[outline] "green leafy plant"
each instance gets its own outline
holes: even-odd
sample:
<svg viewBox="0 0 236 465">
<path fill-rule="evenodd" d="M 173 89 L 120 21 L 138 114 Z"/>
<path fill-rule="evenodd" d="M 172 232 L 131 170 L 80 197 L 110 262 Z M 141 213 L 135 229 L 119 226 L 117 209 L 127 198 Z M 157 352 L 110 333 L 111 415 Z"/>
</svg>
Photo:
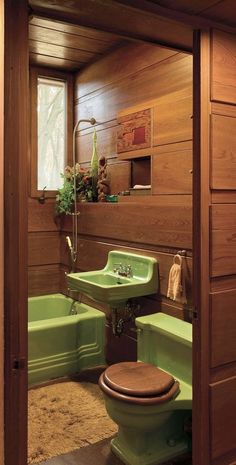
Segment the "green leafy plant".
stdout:
<svg viewBox="0 0 236 465">
<path fill-rule="evenodd" d="M 66 166 L 64 173 L 60 175 L 63 179 L 63 186 L 59 190 L 56 198 L 57 204 L 56 209 L 58 214 L 69 214 L 73 212 L 74 200 L 75 200 L 74 183 L 75 179 L 77 201 L 88 202 L 97 201 L 97 187 L 94 183 L 93 177 L 91 174 L 90 170 L 86 170 L 77 163 L 74 167 Z"/>
</svg>

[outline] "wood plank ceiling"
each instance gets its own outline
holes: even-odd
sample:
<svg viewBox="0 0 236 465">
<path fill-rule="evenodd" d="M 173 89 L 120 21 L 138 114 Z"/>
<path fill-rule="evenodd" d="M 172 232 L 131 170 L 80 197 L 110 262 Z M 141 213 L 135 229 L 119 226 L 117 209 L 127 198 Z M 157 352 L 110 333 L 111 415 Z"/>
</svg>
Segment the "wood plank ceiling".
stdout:
<svg viewBox="0 0 236 465">
<path fill-rule="evenodd" d="M 131 31 L 132 37 L 141 40 L 147 40 L 172 47 L 188 51 L 192 50 L 192 33 L 193 29 L 212 27 L 225 29 L 229 32 L 236 27 L 236 15 L 235 0 L 70 0 L 29 0 L 29 6 L 31 13 L 29 31 L 29 39 L 30 59 L 31 63 L 43 66 L 48 66 L 71 71 L 78 70 L 105 54 L 110 50 L 124 42 L 121 37 L 128 37 Z"/>
<path fill-rule="evenodd" d="M 202 18 L 208 19 L 222 23 L 232 27 L 236 27 L 236 15 L 235 0 L 174 0 L 151 0 L 151 2 L 156 4 L 167 8 L 172 10 L 179 11 L 192 15 L 196 15 Z"/>
<path fill-rule="evenodd" d="M 80 26 L 37 16 L 31 16 L 29 23 L 29 47 L 30 63 L 35 65 L 42 66 L 52 67 L 63 70 L 72 71 L 78 70 L 91 62 L 96 60 L 111 50 L 125 42 L 118 35 L 107 32 L 103 32 L 95 29 Z"/>
</svg>

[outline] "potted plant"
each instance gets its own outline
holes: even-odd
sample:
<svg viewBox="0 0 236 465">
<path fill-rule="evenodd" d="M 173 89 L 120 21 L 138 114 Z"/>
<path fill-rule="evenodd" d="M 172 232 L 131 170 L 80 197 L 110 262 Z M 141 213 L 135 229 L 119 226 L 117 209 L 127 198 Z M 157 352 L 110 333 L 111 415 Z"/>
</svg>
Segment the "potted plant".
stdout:
<svg viewBox="0 0 236 465">
<path fill-rule="evenodd" d="M 75 198 L 79 202 L 90 202 L 97 201 L 97 186 L 95 182 L 94 184 L 93 176 L 90 169 L 81 168 L 78 162 L 74 167 L 67 166 L 61 176 L 63 179 L 63 186 L 59 189 L 56 198 L 57 204 L 56 209 L 58 214 L 69 214 L 73 213 Z"/>
</svg>

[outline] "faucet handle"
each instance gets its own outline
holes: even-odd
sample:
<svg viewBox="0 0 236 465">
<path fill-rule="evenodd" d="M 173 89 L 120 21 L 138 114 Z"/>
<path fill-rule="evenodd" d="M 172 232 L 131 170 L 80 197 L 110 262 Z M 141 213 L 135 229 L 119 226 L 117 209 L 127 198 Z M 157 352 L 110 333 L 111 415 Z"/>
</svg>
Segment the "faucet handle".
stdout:
<svg viewBox="0 0 236 465">
<path fill-rule="evenodd" d="M 127 268 L 127 275 L 131 277 L 132 275 L 132 267 L 129 263 L 126 268 Z"/>
<path fill-rule="evenodd" d="M 113 267 L 114 265 L 113 271 L 115 272 L 119 272 L 122 268 L 122 263 L 114 263 Z"/>
</svg>

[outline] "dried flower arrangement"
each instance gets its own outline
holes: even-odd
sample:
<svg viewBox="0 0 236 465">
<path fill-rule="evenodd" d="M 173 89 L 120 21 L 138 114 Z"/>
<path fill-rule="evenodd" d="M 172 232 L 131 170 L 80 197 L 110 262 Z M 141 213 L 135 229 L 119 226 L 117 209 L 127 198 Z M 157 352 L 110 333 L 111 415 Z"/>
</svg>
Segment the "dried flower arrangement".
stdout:
<svg viewBox="0 0 236 465">
<path fill-rule="evenodd" d="M 62 214 L 71 214 L 73 211 L 74 202 L 75 200 L 74 183 L 75 181 L 76 189 L 76 194 L 78 202 L 90 202 L 97 201 L 97 180 L 94 181 L 93 176 L 90 169 L 85 169 L 80 167 L 79 163 L 76 163 L 75 167 L 66 166 L 64 173 L 60 175 L 63 179 L 63 186 L 59 190 L 56 198 L 57 204 L 57 213 Z"/>
</svg>

